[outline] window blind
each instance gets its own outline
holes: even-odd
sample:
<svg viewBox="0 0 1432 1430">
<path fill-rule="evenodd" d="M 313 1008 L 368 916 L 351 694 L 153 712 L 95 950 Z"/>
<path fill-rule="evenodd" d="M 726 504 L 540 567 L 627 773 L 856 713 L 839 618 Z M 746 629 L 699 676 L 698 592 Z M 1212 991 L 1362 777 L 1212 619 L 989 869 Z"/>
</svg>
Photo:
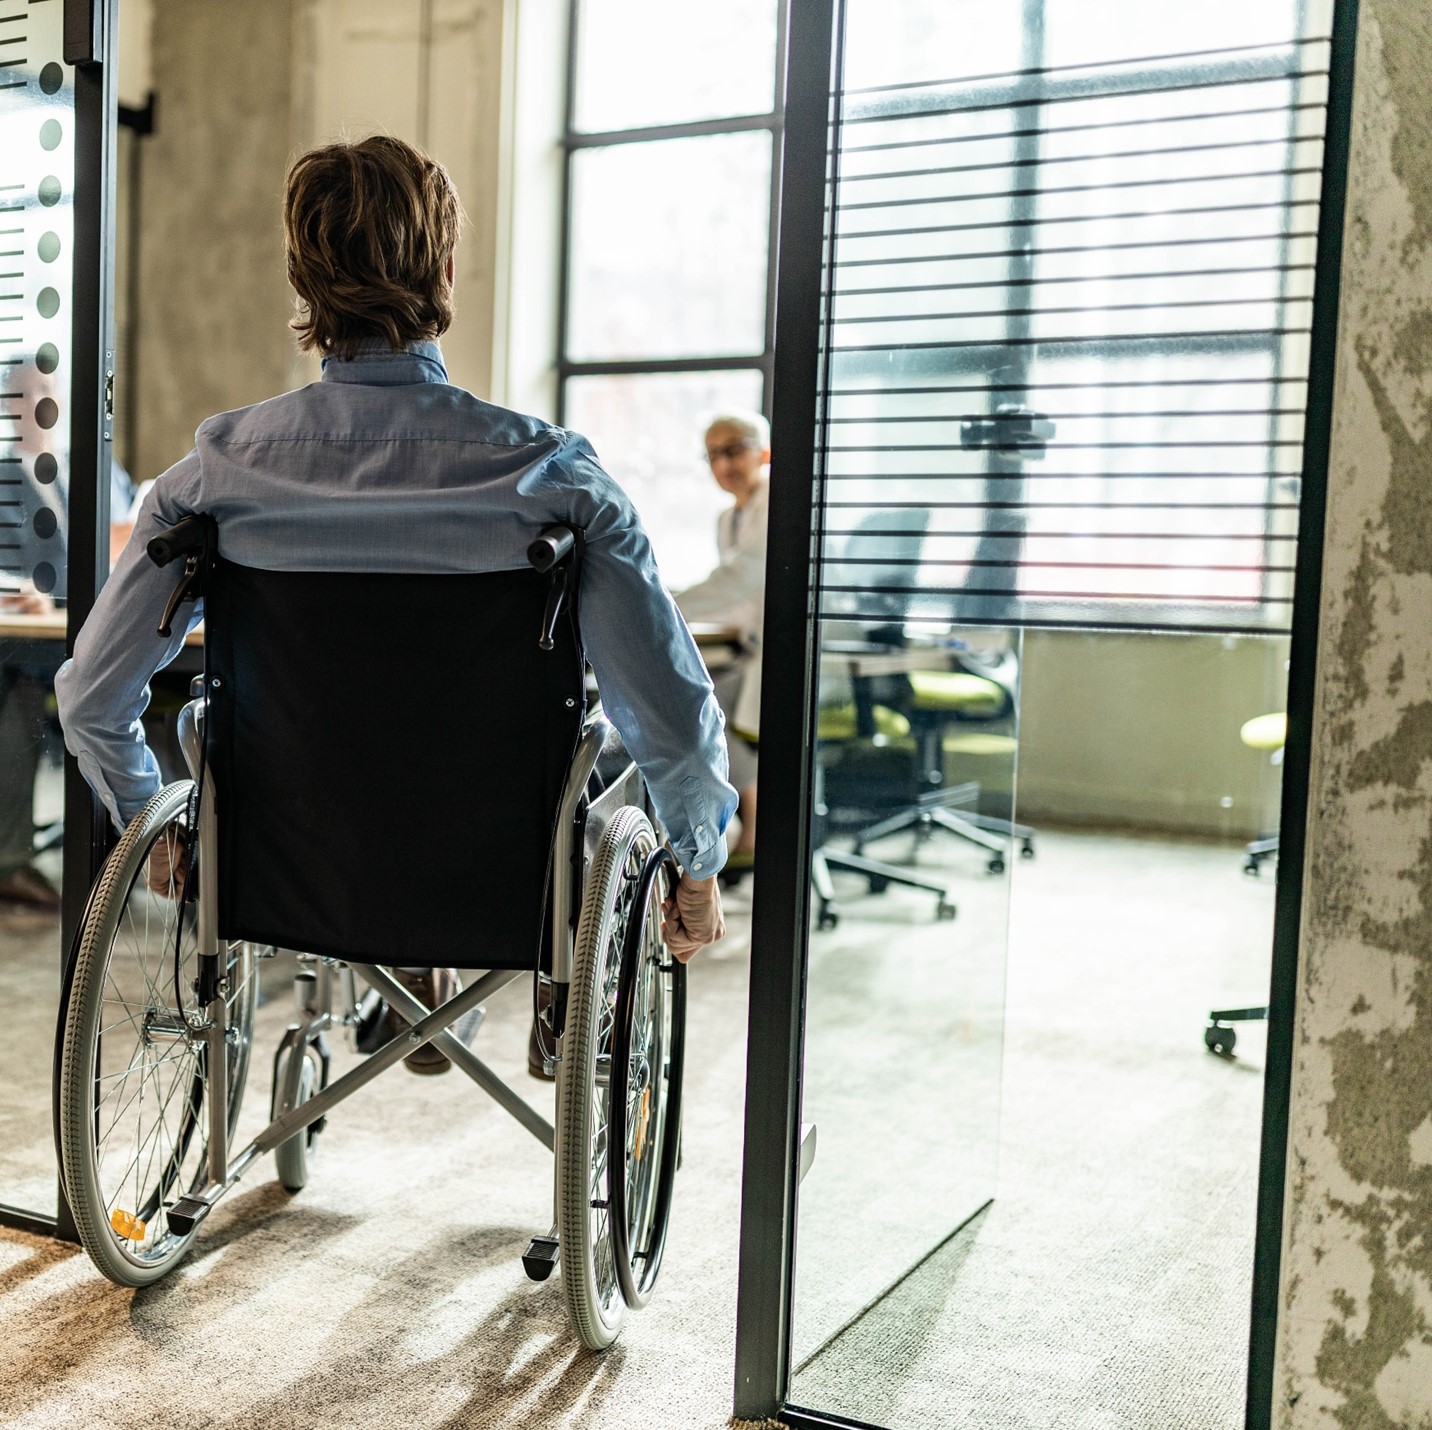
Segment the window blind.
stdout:
<svg viewBox="0 0 1432 1430">
<path fill-rule="evenodd" d="M 833 146 L 825 365 L 820 610 L 828 618 L 927 623 L 1276 632 L 1290 619 L 1329 52 L 1328 34 L 1291 5 L 1285 38 L 1157 55 L 1050 63 L 1039 33 L 1028 36 L 1019 68 L 968 77 L 842 90 Z"/>
</svg>

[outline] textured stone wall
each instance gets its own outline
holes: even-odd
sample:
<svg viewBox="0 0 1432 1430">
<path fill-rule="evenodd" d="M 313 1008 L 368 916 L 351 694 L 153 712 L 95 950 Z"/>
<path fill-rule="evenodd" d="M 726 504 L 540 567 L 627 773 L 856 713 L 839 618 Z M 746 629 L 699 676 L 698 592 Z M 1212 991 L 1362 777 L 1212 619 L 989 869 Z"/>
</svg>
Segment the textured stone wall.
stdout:
<svg viewBox="0 0 1432 1430">
<path fill-rule="evenodd" d="M 1294 1083 L 1275 1423 L 1283 1427 L 1419 1430 L 1432 1426 L 1432 809 L 1432 9 L 1426 0 L 1362 0 L 1335 406 Z"/>
</svg>

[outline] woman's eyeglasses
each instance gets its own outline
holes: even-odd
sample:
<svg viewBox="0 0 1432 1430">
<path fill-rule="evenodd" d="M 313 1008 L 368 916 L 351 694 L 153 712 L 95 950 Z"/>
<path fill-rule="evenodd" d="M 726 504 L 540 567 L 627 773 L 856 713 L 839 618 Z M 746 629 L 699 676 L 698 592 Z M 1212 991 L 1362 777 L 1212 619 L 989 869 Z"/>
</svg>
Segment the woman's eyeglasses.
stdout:
<svg viewBox="0 0 1432 1430">
<path fill-rule="evenodd" d="M 759 445 L 753 438 L 733 442 L 717 447 L 707 448 L 705 455 L 708 463 L 714 465 L 718 459 L 734 459 L 748 451 L 758 449 Z"/>
</svg>

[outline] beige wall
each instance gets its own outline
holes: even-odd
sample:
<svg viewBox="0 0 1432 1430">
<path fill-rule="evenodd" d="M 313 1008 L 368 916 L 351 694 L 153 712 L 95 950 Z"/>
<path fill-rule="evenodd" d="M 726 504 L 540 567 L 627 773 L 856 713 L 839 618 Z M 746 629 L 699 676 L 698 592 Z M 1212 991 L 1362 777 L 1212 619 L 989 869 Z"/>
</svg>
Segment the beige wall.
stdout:
<svg viewBox="0 0 1432 1430">
<path fill-rule="evenodd" d="M 1424 0 L 1362 0 L 1337 364 L 1295 1055 L 1275 1422 L 1286 1430 L 1421 1430 L 1432 1425 L 1432 812 L 1432 233 L 1432 10 Z"/>
<path fill-rule="evenodd" d="M 1124 826 L 1249 839 L 1276 827 L 1281 774 L 1267 755 L 1243 746 L 1238 730 L 1251 717 L 1285 709 L 1287 641 L 1282 638 L 1132 635 L 1034 630 L 1024 640 L 1018 783 L 1019 817 L 1032 822 Z"/>
</svg>

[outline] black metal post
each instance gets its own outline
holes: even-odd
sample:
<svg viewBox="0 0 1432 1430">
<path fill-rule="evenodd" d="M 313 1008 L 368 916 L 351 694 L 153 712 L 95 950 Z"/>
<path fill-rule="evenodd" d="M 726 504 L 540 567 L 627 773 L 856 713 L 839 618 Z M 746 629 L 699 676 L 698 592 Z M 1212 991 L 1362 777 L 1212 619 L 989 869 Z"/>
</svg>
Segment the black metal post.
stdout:
<svg viewBox="0 0 1432 1430">
<path fill-rule="evenodd" d="M 815 663 L 812 593 L 813 540 L 820 495 L 817 458 L 820 403 L 828 155 L 838 0 L 789 0 L 773 383 L 772 481 L 767 568 L 761 723 L 765 773 L 762 780 L 762 877 L 754 895 L 734 1410 L 738 1417 L 758 1419 L 779 1413 L 789 1381 L 791 1285 L 793 1275 L 805 960 L 809 918 L 810 799 Z"/>
<path fill-rule="evenodd" d="M 1278 876 L 1276 896 L 1252 1301 L 1246 1422 L 1248 1430 L 1266 1430 L 1272 1423 L 1284 1210 L 1310 770 L 1324 551 L 1324 528 L 1332 426 L 1336 347 L 1358 21 L 1358 0 L 1337 0 L 1332 30 L 1328 102 L 1320 205 L 1291 643 Z"/>
<path fill-rule="evenodd" d="M 107 573 L 110 473 L 112 454 L 115 359 L 113 312 L 117 89 L 115 84 L 118 0 L 66 0 L 67 54 L 71 34 L 93 36 L 91 48 L 75 52 L 75 153 L 72 419 L 68 499 L 69 529 L 67 553 L 67 649 L 69 653 Z M 107 817 L 70 756 L 65 757 L 65 831 L 62 878 L 61 957 L 67 960 L 92 882 L 105 853 Z M 58 1234 L 75 1240 L 76 1233 L 60 1187 Z"/>
</svg>

